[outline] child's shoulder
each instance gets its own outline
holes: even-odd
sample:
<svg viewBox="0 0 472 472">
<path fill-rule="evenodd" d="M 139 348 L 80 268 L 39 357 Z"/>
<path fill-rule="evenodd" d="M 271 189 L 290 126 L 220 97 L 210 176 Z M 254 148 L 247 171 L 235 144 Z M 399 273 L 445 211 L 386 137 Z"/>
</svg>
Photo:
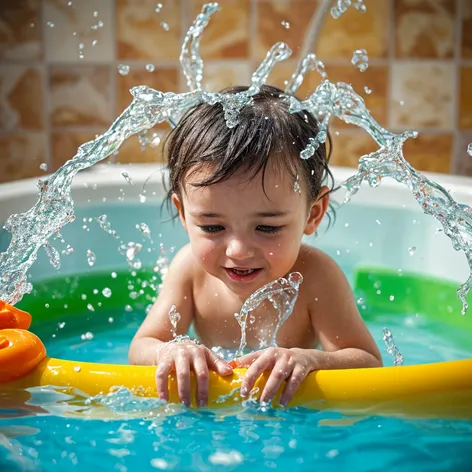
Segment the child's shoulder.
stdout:
<svg viewBox="0 0 472 472">
<path fill-rule="evenodd" d="M 178 274 L 182 278 L 189 280 L 193 278 L 195 274 L 196 266 L 195 259 L 191 248 L 190 243 L 182 247 L 175 255 L 171 262 L 169 267 L 169 271 Z"/>
<path fill-rule="evenodd" d="M 317 287 L 318 290 L 322 288 L 327 292 L 335 292 L 342 287 L 344 289 L 348 284 L 343 272 L 337 263 L 327 254 L 319 249 L 306 244 L 302 244 L 300 250 L 299 255 L 295 264 L 292 270 L 300 272 L 304 278 L 303 286 L 308 287 Z"/>
</svg>

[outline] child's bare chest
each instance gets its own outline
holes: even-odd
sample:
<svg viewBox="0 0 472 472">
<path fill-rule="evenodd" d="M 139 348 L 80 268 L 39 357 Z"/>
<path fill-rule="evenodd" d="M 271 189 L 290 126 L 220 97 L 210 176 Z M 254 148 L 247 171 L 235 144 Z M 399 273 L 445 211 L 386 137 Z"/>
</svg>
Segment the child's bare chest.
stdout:
<svg viewBox="0 0 472 472">
<path fill-rule="evenodd" d="M 229 296 L 224 292 L 214 287 L 206 286 L 207 290 L 202 290 L 194 295 L 194 324 L 195 330 L 202 343 L 210 347 L 219 346 L 229 349 L 237 348 L 240 344 L 241 334 L 241 328 L 234 314 L 239 313 L 241 308 L 241 302 Z M 307 304 L 299 297 L 291 315 L 278 329 L 276 337 L 276 342 L 279 347 L 287 347 L 311 348 L 316 346 L 317 342 L 311 322 Z M 273 338 L 279 319 L 279 315 L 270 302 L 265 301 L 257 309 L 249 313 L 246 323 L 246 330 L 247 348 L 254 349 L 268 346 Z"/>
</svg>

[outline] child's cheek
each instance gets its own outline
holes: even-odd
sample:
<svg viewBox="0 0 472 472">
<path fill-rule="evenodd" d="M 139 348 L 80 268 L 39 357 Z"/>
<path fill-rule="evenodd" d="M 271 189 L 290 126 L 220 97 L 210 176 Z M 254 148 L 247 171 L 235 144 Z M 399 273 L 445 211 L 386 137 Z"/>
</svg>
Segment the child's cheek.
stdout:
<svg viewBox="0 0 472 472">
<path fill-rule="evenodd" d="M 203 236 L 198 236 L 200 237 L 195 238 L 192 244 L 193 251 L 195 256 L 204 263 L 209 261 L 217 257 L 217 246 L 216 242 Z"/>
</svg>

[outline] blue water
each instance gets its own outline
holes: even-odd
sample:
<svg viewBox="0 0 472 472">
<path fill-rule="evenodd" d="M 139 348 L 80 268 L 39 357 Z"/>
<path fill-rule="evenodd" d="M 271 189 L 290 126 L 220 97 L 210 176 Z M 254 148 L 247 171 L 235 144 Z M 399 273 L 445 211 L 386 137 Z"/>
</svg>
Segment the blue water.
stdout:
<svg viewBox="0 0 472 472">
<path fill-rule="evenodd" d="M 124 390 L 96 399 L 92 405 L 78 392 L 55 391 L 47 388 L 36 388 L 29 392 L 23 404 L 19 401 L 14 409 L 0 409 L 0 471 L 107 470 L 129 471 L 164 470 L 208 471 L 213 470 L 261 470 L 280 469 L 338 471 L 376 471 L 384 469 L 408 471 L 472 471 L 472 421 L 414 420 L 373 416 L 344 416 L 338 413 L 316 411 L 299 408 L 282 411 L 251 403 L 218 410 L 191 410 L 179 405 L 164 405 L 154 399 L 135 399 Z M 124 313 L 89 313 L 41 324 L 36 330 L 45 342 L 50 356 L 86 361 L 126 363 L 128 345 L 144 314 Z M 385 365 L 392 365 L 392 360 L 385 350 L 381 336 L 384 325 L 391 330 L 407 364 L 448 360 L 470 357 L 472 349 L 465 335 L 462 343 L 459 332 L 447 326 L 435 326 L 422 317 L 383 315 L 368 325 L 384 355 Z M 93 340 L 81 339 L 86 332 L 93 333 Z M 99 416 L 106 412 L 106 420 L 89 418 Z"/>
</svg>

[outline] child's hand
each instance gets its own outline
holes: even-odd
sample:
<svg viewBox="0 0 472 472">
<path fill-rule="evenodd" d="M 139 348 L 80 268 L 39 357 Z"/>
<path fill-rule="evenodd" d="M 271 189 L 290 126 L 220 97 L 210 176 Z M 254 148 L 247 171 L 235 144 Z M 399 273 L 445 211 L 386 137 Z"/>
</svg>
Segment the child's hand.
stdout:
<svg viewBox="0 0 472 472">
<path fill-rule="evenodd" d="M 233 368 L 205 346 L 183 341 L 182 343 L 168 343 L 161 346 L 157 354 L 156 387 L 160 399 L 167 401 L 169 396 L 168 391 L 168 374 L 175 371 L 178 385 L 178 392 L 180 401 L 186 405 L 190 405 L 190 372 L 192 369 L 195 373 L 197 382 L 197 405 L 204 406 L 208 403 L 209 381 L 209 369 L 215 371 L 220 375 L 225 376 L 232 374 Z"/>
<path fill-rule="evenodd" d="M 230 364 L 235 368 L 244 367 L 248 368 L 246 375 L 242 383 L 240 392 L 242 396 L 247 396 L 254 386 L 255 382 L 262 373 L 267 370 L 272 370 L 264 389 L 259 399 L 264 402 L 268 402 L 274 397 L 282 383 L 286 380 L 286 384 L 280 399 L 280 404 L 284 406 L 290 401 L 302 382 L 310 372 L 316 368 L 311 356 L 308 355 L 307 350 L 295 348 L 291 349 L 279 348 L 272 347 L 263 350 L 254 352 L 233 360 Z"/>
</svg>

